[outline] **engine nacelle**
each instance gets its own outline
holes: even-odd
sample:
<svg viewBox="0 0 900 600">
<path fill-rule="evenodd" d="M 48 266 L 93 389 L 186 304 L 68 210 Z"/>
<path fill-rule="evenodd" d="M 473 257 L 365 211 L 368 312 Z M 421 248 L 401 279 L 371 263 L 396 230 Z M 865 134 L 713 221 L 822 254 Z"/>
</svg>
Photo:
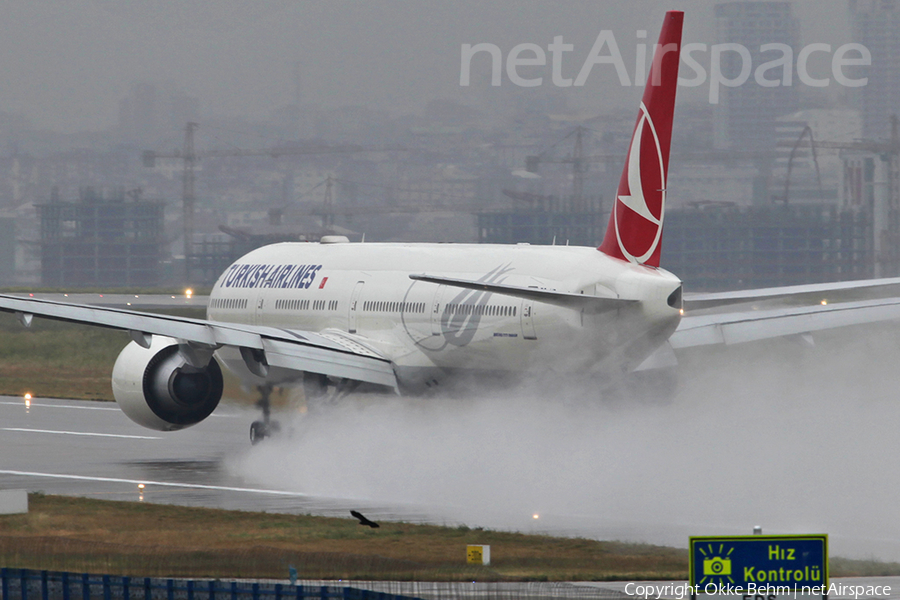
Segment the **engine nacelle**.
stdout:
<svg viewBox="0 0 900 600">
<path fill-rule="evenodd" d="M 191 367 L 179 352 L 176 339 L 153 335 L 149 350 L 132 341 L 123 349 L 116 361 L 112 375 L 112 384 L 114 396 L 121 409 L 130 419 L 146 428 L 162 431 L 172 431 L 195 425 L 209 416 L 217 406 L 223 393 L 223 380 L 221 370 L 215 359 L 211 359 L 206 367 L 200 368 Z"/>
</svg>

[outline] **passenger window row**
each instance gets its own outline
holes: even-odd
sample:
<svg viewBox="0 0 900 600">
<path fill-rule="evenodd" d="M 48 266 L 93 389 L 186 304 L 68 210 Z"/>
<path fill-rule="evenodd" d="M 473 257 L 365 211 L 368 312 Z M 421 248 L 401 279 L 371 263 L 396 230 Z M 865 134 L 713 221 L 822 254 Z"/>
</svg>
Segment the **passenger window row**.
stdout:
<svg viewBox="0 0 900 600">
<path fill-rule="evenodd" d="M 248 305 L 248 299 L 226 298 L 216 298 L 211 301 L 212 308 L 219 309 L 246 309 Z"/>
<path fill-rule="evenodd" d="M 424 314 L 426 305 L 424 302 L 407 302 L 373 301 L 368 301 L 363 303 L 363 311 L 374 312 L 394 312 L 415 313 Z"/>
<path fill-rule="evenodd" d="M 275 310 L 309 310 L 310 300 L 290 299 L 281 299 L 275 301 Z"/>
<path fill-rule="evenodd" d="M 327 310 L 333 311 L 338 309 L 340 303 L 336 300 L 317 300 L 312 302 L 308 299 L 277 299 L 275 302 L 275 310 L 309 310 L 312 304 L 312 310 L 325 310 L 327 305 Z"/>
<path fill-rule="evenodd" d="M 460 304 L 453 303 L 445 305 L 444 314 L 476 315 L 483 316 L 517 316 L 516 306 Z M 427 303 L 422 302 L 412 302 L 368 301 L 363 303 L 363 310 L 370 312 L 399 312 L 424 314 Z M 275 310 L 309 310 L 311 301 L 307 299 L 277 299 L 275 303 Z M 212 308 L 221 309 L 246 309 L 248 305 L 248 299 L 228 298 L 216 298 L 211 301 Z M 340 305 L 338 300 L 317 300 L 312 302 L 312 310 L 325 310 L 336 311 Z"/>
<path fill-rule="evenodd" d="M 451 314 L 489 316 L 510 316 L 515 317 L 517 313 L 517 306 L 493 305 L 486 305 L 464 304 L 451 303 L 445 305 L 444 314 Z"/>
</svg>

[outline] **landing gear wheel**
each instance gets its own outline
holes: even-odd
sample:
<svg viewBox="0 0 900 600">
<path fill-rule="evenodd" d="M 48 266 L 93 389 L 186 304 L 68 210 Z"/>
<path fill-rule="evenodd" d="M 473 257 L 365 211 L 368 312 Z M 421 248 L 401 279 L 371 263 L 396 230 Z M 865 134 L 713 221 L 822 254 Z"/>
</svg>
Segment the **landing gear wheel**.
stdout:
<svg viewBox="0 0 900 600">
<path fill-rule="evenodd" d="M 256 421 L 251 424 L 250 433 L 250 440 L 252 445 L 256 445 L 267 437 L 267 429 L 265 423 L 261 421 Z"/>
<path fill-rule="evenodd" d="M 255 445 L 267 438 L 280 431 L 280 426 L 278 422 L 270 420 L 270 397 L 272 390 L 271 384 L 257 387 L 261 397 L 257 404 L 261 409 L 263 413 L 263 420 L 254 421 L 251 425 L 250 432 L 250 440 L 252 445 Z"/>
</svg>

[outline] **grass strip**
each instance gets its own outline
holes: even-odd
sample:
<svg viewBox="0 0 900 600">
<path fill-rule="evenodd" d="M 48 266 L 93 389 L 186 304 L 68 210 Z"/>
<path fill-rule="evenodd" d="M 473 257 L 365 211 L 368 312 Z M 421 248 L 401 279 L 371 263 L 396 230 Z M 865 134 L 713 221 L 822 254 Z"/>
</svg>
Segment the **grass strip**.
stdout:
<svg viewBox="0 0 900 600">
<path fill-rule="evenodd" d="M 303 579 L 318 579 L 424 581 L 551 581 L 654 580 L 687 579 L 688 550 L 648 545 L 535 535 L 477 529 L 385 522 L 377 529 L 359 526 L 355 520 L 334 518 L 208 509 L 31 494 L 29 514 L 0 516 L 0 566 L 78 572 L 104 572 L 112 575 L 215 578 L 287 578 L 290 565 L 296 568 Z M 833 576 L 900 576 L 900 563 L 832 558 L 829 565 Z M 490 544 L 491 566 L 465 565 L 465 552 L 467 544 Z"/>
<path fill-rule="evenodd" d="M 662 579 L 685 578 L 687 571 L 687 551 L 673 548 L 472 529 L 385 522 L 377 529 L 359 526 L 356 520 L 194 508 L 31 494 L 29 514 L 0 516 L 0 565 L 8 567 L 141 576 L 287 578 L 290 565 L 305 579 L 461 581 L 536 581 Z M 466 544 L 491 544 L 491 566 L 470 566 L 465 563 Z"/>
</svg>

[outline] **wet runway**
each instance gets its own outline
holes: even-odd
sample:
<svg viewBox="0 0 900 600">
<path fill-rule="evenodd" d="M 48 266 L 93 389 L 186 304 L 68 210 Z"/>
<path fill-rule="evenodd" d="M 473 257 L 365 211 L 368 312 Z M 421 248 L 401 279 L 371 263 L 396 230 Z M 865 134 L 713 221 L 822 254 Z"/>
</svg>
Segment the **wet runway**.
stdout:
<svg viewBox="0 0 900 600">
<path fill-rule="evenodd" d="M 397 517 L 397 511 L 354 499 L 321 498 L 281 489 L 255 486 L 230 473 L 226 466 L 227 460 L 239 458 L 252 450 L 248 438 L 249 425 L 257 416 L 256 412 L 223 406 L 203 423 L 183 431 L 168 433 L 147 430 L 133 423 L 112 403 L 49 399 L 33 399 L 28 407 L 22 398 L 0 396 L 0 489 L 23 489 L 61 495 L 243 510 L 314 514 L 347 517 L 350 508 L 359 508 L 378 518 Z M 414 510 L 403 518 L 417 518 Z M 145 485 L 142 494 L 138 484 Z"/>
<path fill-rule="evenodd" d="M 252 448 L 249 441 L 249 424 L 259 416 L 257 411 L 221 405 L 210 418 L 191 428 L 175 432 L 154 432 L 131 422 L 114 403 L 36 398 L 27 406 L 23 398 L 0 396 L 0 489 L 22 489 L 60 495 L 229 509 L 347 517 L 353 508 L 377 520 L 495 527 L 529 533 L 544 533 L 612 539 L 646 541 L 684 547 L 690 530 L 681 526 L 655 532 L 655 538 L 647 536 L 647 524 L 582 515 L 541 515 L 541 521 L 532 521 L 531 513 L 511 519 L 503 506 L 482 506 L 476 523 L 465 506 L 378 503 L 362 497 L 329 497 L 293 491 L 290 481 L 275 486 L 270 473 L 287 468 L 295 458 L 263 445 Z M 263 456 L 268 459 L 266 485 L 240 476 L 247 469 L 237 466 L 252 457 L 257 465 Z M 341 478 L 340 471 L 328 475 Z"/>
<path fill-rule="evenodd" d="M 378 506 L 362 499 L 317 497 L 274 487 L 262 487 L 242 479 L 229 464 L 257 450 L 249 446 L 248 427 L 256 412 L 225 406 L 195 428 L 168 434 L 146 430 L 128 420 L 115 404 L 53 399 L 33 399 L 28 407 L 22 398 L 0 396 L 0 488 L 107 499 L 248 510 L 317 514 L 346 517 L 350 508 L 358 508 L 375 519 L 416 521 L 453 522 L 453 507 Z M 594 521 L 581 516 L 582 535 L 588 532 L 609 537 L 631 528 L 633 535 L 642 533 L 632 524 Z M 900 578 L 840 579 L 845 584 L 893 585 L 891 597 L 900 592 Z M 596 584 L 580 583 L 571 589 L 575 592 L 581 585 L 596 586 L 604 598 L 624 591 L 625 582 Z M 684 545 L 688 532 L 674 529 L 655 533 L 674 545 Z M 552 523 L 543 523 L 541 529 L 567 533 L 567 521 L 561 518 Z M 138 484 L 144 484 L 143 494 L 139 493 Z"/>
<path fill-rule="evenodd" d="M 613 520 L 604 516 L 543 514 L 539 521 L 501 506 L 480 506 L 476 517 L 469 508 L 451 503 L 422 505 L 392 501 L 378 503 L 363 497 L 311 495 L 296 491 L 288 473 L 296 457 L 282 452 L 282 446 L 266 447 L 271 441 L 253 448 L 249 441 L 249 424 L 259 417 L 257 411 L 230 406 L 220 406 L 210 418 L 191 428 L 174 432 L 158 432 L 142 428 L 128 419 L 115 403 L 35 398 L 27 406 L 23 398 L 0 396 L 0 489 L 16 489 L 82 497 L 228 509 L 346 517 L 353 508 L 376 520 L 492 527 L 516 531 L 659 543 L 682 547 L 697 528 Z M 266 460 L 266 475 L 254 479 L 245 464 L 259 465 Z M 281 469 L 287 474 L 280 484 L 271 474 Z M 342 478 L 338 468 L 327 477 Z"/>
<path fill-rule="evenodd" d="M 690 535 L 749 535 L 752 521 L 650 511 L 604 511 L 601 502 L 620 497 L 634 504 L 652 498 L 610 490 L 609 498 L 600 497 L 592 511 L 554 506 L 533 519 L 531 510 L 481 479 L 463 479 L 480 468 L 494 480 L 510 474 L 490 469 L 488 432 L 501 430 L 500 419 L 477 411 L 474 416 L 460 405 L 426 408 L 413 403 L 363 411 L 352 411 L 322 431 L 306 430 L 292 440 L 273 440 L 251 448 L 248 431 L 258 412 L 225 405 L 198 426 L 172 433 L 155 432 L 135 425 L 112 403 L 36 398 L 27 406 L 22 398 L 0 396 L 0 487 L 93 498 L 245 510 L 347 517 L 353 508 L 376 520 L 437 523 L 612 540 L 637 541 L 685 548 Z M 829 532 L 833 555 L 896 560 L 899 541 L 885 527 L 880 537 L 851 526 L 833 527 L 812 524 L 804 530 Z M 613 422 L 602 433 L 614 447 L 628 447 L 628 432 L 652 425 L 646 412 Z M 529 456 L 527 446 L 550 449 L 562 444 L 560 436 L 540 437 L 524 435 L 522 444 L 504 437 L 493 446 L 513 456 Z M 505 404 L 496 409 L 511 431 L 530 430 L 515 421 Z M 769 520 L 763 521 L 767 533 L 797 532 Z M 565 485 L 569 479 L 547 480 L 545 487 L 578 493 Z M 548 415 L 533 417 L 546 429 L 560 409 L 552 406 Z M 484 441 L 477 452 L 466 453 L 468 435 Z M 501 465 L 514 476 L 530 473 L 525 466 Z M 402 416 L 422 412 L 428 427 Z M 282 415 L 287 435 L 292 427 L 289 415 Z M 664 505 L 676 504 L 680 498 L 669 494 Z M 451 445 L 438 438 L 443 434 L 456 441 Z M 432 494 L 414 486 L 435 486 Z M 404 503 L 405 498 L 427 499 L 418 503 Z M 428 454 L 430 446 L 442 449 L 432 457 Z M 376 477 L 366 475 L 382 462 Z M 454 425 L 453 415 L 469 415 Z M 871 432 L 869 416 L 860 417 Z M 854 522 L 862 518 L 852 511 L 848 513 Z M 473 433 L 474 422 L 487 422 Z M 666 411 L 655 418 L 670 421 Z M 569 421 L 563 421 L 566 433 L 571 433 Z M 561 457 L 555 464 L 574 463 Z"/>
</svg>

